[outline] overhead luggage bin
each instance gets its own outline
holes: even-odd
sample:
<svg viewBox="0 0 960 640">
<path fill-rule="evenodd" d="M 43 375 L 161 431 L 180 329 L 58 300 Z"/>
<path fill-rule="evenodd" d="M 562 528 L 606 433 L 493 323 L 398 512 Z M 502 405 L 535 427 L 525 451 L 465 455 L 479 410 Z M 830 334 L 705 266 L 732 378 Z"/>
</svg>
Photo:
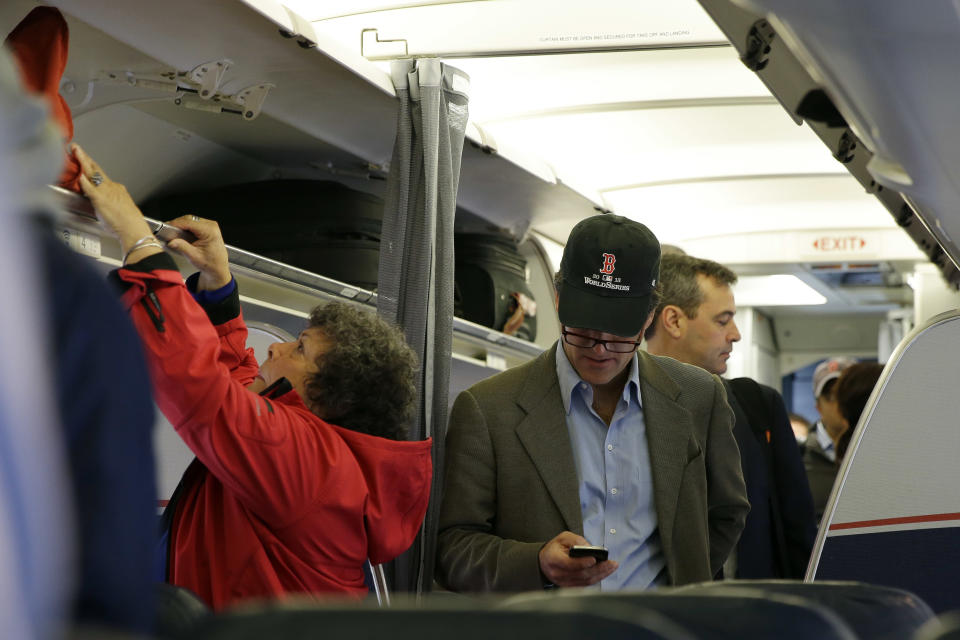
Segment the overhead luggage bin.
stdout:
<svg viewBox="0 0 960 640">
<path fill-rule="evenodd" d="M 884 187 L 901 192 L 955 263 L 959 260 L 960 220 L 956 207 L 960 199 L 960 137 L 954 125 L 960 90 L 956 81 L 956 61 L 960 55 L 960 24 L 955 3 L 925 3 L 918 5 L 887 0 L 881 2 L 858 0 L 840 3 L 824 0 L 805 2 L 802 7 L 784 0 L 738 0 L 739 4 L 767 14 L 793 52 L 826 91 L 839 113 L 873 154 L 866 169 Z"/>
<path fill-rule="evenodd" d="M 388 2 L 378 3 L 316 2 L 309 0 L 288 0 L 284 2 L 314 24 L 315 31 L 334 38 L 345 33 L 356 34 L 363 55 L 369 59 L 387 59 L 405 56 L 424 56 L 455 57 L 584 51 L 636 50 L 640 48 L 726 46 L 723 36 L 705 15 L 690 2 L 678 2 L 666 9 L 660 0 L 609 0 L 599 3 L 564 3 L 561 11 L 552 0 L 525 0 L 520 3 L 496 3 L 484 5 L 460 2 Z M 622 17 L 638 10 L 649 17 L 641 23 L 624 22 Z M 469 29 L 437 29 L 436 25 L 470 25 Z M 611 23 L 618 27 L 611 31 Z"/>
<path fill-rule="evenodd" d="M 952 238 L 960 236 L 960 217 L 954 213 L 960 197 L 960 150 L 953 125 L 952 109 L 960 97 L 950 63 L 960 55 L 960 31 L 952 5 L 931 6 L 923 11 L 902 3 L 832 2 L 825 0 L 797 5 L 777 0 L 699 0 L 736 48 L 744 64 L 754 70 L 797 124 L 803 122 L 819 136 L 834 157 L 854 176 L 865 190 L 877 198 L 954 288 L 960 287 L 960 272 L 957 268 L 958 250 Z"/>
<path fill-rule="evenodd" d="M 353 189 L 330 180 L 266 180 L 192 192 L 148 201 L 140 205 L 145 215 L 163 220 L 174 219 L 187 211 L 218 222 L 226 243 L 275 260 L 370 290 L 377 289 L 379 254 L 384 206 L 383 200 L 375 195 Z"/>
<path fill-rule="evenodd" d="M 227 246 L 231 269 L 239 285 L 246 318 L 270 324 L 294 335 L 299 333 L 311 309 L 321 302 L 332 300 L 346 300 L 376 308 L 376 293 L 239 249 Z M 454 318 L 454 351 L 460 361 L 469 364 L 471 369 L 489 369 L 487 375 L 526 361 L 542 352 L 543 346 L 519 339 L 459 318 Z M 108 267 L 119 266 L 121 253 L 118 243 L 96 222 L 88 200 L 84 197 L 56 188 L 56 195 L 63 209 L 73 213 L 59 223 L 61 238 L 73 248 L 96 259 Z M 174 256 L 183 271 L 191 269 L 184 260 Z M 153 225 L 161 224 L 148 218 Z"/>
<path fill-rule="evenodd" d="M 309 23 L 273 0 L 153 3 L 145 0 L 106 4 L 89 0 L 65 0 L 55 4 L 64 11 L 71 29 L 71 54 L 62 86 L 76 120 L 76 139 L 140 201 L 191 189 L 216 187 L 233 182 L 285 178 L 337 181 L 372 194 L 381 193 L 394 139 L 397 105 L 388 75 L 373 64 L 314 33 Z M 548 175 L 527 172 L 480 141 L 466 145 L 459 194 L 467 209 L 521 236 L 526 231 L 531 209 L 580 217 L 594 212 L 594 203 Z M 232 247 L 231 259 L 241 281 L 245 301 L 270 312 L 263 320 L 290 331 L 290 326 L 274 317 L 277 313 L 300 320 L 315 302 L 317 294 L 373 305 L 376 297 L 367 289 L 346 284 Z M 534 357 L 542 348 L 457 319 L 454 326 L 461 356 L 492 373 Z M 71 221 L 73 247 L 110 259 L 113 255 L 111 240 L 79 218 Z M 271 85 L 254 118 L 232 112 L 245 88 Z M 5 5 L 0 15 L 12 25 L 36 4 L 28 0 L 16 0 Z M 224 110 L 186 108 L 170 86 L 179 83 L 195 89 L 180 96 L 194 103 L 228 105 Z M 541 323 L 555 317 L 551 304 L 541 308 Z M 215 92 L 206 102 L 198 95 L 207 85 Z"/>
<path fill-rule="evenodd" d="M 395 114 L 392 86 L 387 75 L 366 61 L 338 48 L 335 43 L 318 42 L 310 25 L 272 0 L 218 0 L 200 3 L 177 0 L 162 4 L 141 0 L 118 3 L 104 3 L 87 0 L 66 0 L 54 3 L 62 11 L 116 41 L 111 48 L 108 40 L 89 43 L 72 38 L 68 75 L 75 84 L 96 80 L 95 91 L 108 82 L 111 71 L 129 81 L 128 71 L 133 73 L 135 89 L 141 75 L 150 76 L 148 62 L 159 63 L 169 69 L 189 74 L 210 62 L 229 61 L 220 79 L 211 84 L 218 96 L 237 96 L 244 88 L 272 83 L 260 111 L 313 137 L 366 160 L 380 164 L 388 162 L 392 146 Z M 131 70 L 127 56 L 131 49 L 146 58 Z M 82 69 L 76 70 L 74 58 L 82 59 Z M 118 51 L 117 43 L 123 43 L 130 49 Z M 71 21 L 71 32 L 76 32 L 75 24 Z M 78 70 L 84 76 L 72 77 Z M 158 86 L 149 82 L 145 88 Z"/>
<path fill-rule="evenodd" d="M 390 161 L 396 122 L 396 101 L 388 73 L 321 33 L 315 33 L 311 23 L 274 0 L 218 0 L 200 3 L 178 0 L 160 4 L 144 0 L 105 4 L 91 0 L 64 0 L 53 3 L 65 12 L 71 27 L 71 57 L 64 84 L 75 89 L 64 94 L 75 115 L 84 117 L 77 127 L 77 139 L 105 166 L 125 166 L 131 174 L 155 169 L 150 176 L 118 175 L 137 199 L 171 191 L 177 184 L 159 184 L 160 174 L 176 175 L 188 158 L 170 158 L 151 139 L 136 148 L 115 148 L 118 117 L 101 118 L 96 115 L 117 102 L 166 124 L 164 136 L 197 136 L 219 145 L 217 152 L 241 154 L 235 161 L 257 161 L 248 179 L 265 179 L 280 171 L 287 177 L 382 179 Z M 464 147 L 458 202 L 465 208 L 522 236 L 532 214 L 580 217 L 591 214 L 598 203 L 559 182 L 548 166 L 502 148 L 473 128 Z M 191 93 L 178 97 L 166 74 L 182 74 L 201 88 L 205 80 L 215 86 L 218 103 Z M 245 120 L 234 99 L 247 89 L 270 85 L 255 118 Z M 224 183 L 203 166 L 185 174 L 176 178 L 195 187 Z M 217 84 L 210 69 L 199 81 L 194 79 L 206 63 L 229 62 Z M 4 13 L 24 15 L 34 2 L 16 0 Z M 226 106 L 226 112 L 217 112 L 218 104 Z"/>
</svg>

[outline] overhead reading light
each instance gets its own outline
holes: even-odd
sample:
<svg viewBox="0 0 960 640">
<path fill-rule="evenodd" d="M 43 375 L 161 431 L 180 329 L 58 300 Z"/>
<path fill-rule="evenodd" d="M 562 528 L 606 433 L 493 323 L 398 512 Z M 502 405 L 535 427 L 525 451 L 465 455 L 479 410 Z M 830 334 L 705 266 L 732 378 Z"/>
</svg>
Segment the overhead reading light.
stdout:
<svg viewBox="0 0 960 640">
<path fill-rule="evenodd" d="M 738 307 L 759 307 L 813 305 L 821 305 L 827 302 L 826 298 L 802 280 L 795 275 L 781 274 L 761 276 L 741 276 L 733 289 L 735 300 Z"/>
</svg>

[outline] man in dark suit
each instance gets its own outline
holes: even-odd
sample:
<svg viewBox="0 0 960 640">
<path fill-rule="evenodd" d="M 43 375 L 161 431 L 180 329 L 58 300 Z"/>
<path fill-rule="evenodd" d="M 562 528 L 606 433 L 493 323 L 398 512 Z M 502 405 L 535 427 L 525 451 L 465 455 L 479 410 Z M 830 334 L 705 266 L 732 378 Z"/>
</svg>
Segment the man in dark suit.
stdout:
<svg viewBox="0 0 960 640">
<path fill-rule="evenodd" d="M 563 255 L 557 289 L 557 307 L 563 331 L 562 340 L 530 362 L 483 381 L 460 394 L 452 410 L 446 446 L 445 494 L 441 509 L 436 578 L 446 588 L 459 591 L 519 591 L 553 586 L 585 586 L 600 583 L 601 590 L 636 589 L 709 580 L 718 572 L 739 537 L 748 509 L 730 412 L 721 380 L 698 368 L 635 351 L 655 306 L 660 257 L 659 242 L 644 225 L 610 214 L 590 217 L 573 228 Z M 610 560 L 570 556 L 571 546 L 591 544 L 608 548 Z"/>
<path fill-rule="evenodd" d="M 726 578 L 803 578 L 816 532 L 811 495 L 799 450 L 782 399 L 777 391 L 747 378 L 739 378 L 731 381 L 724 380 L 729 402 L 735 414 L 734 434 L 740 451 L 743 475 L 751 508 L 742 536 L 725 569 Z M 736 307 L 731 287 L 738 279 L 734 272 L 718 263 L 685 255 L 664 255 L 661 267 L 661 285 L 663 294 L 646 335 L 649 352 L 696 365 L 713 374 L 725 374 L 733 345 L 741 337 L 734 318 Z"/>
</svg>

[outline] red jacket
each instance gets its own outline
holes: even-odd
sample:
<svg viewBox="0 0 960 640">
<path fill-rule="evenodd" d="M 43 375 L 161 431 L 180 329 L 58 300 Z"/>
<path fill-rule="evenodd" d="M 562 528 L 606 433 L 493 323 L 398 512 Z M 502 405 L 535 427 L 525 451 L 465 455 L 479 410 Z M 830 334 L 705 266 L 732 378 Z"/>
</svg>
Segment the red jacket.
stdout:
<svg viewBox="0 0 960 640">
<path fill-rule="evenodd" d="M 244 348 L 247 332 L 234 296 L 235 316 L 215 326 L 188 292 L 171 258 L 161 254 L 117 271 L 126 291 L 123 298 L 143 341 L 159 407 L 202 464 L 189 468 L 171 529 L 169 581 L 193 590 L 216 610 L 240 599 L 274 597 L 293 592 L 365 594 L 363 564 L 368 558 L 375 564 L 391 560 L 411 546 L 426 512 L 432 475 L 431 441 L 399 442 L 359 433 L 326 423 L 308 410 L 294 390 L 271 401 L 245 389 L 258 370 L 252 350 Z"/>
</svg>

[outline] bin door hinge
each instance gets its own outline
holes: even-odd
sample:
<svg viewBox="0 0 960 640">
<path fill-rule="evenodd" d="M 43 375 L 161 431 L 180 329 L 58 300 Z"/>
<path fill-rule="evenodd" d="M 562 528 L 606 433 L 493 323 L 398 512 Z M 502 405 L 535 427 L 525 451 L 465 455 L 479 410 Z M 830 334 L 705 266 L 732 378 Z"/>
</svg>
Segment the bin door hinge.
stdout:
<svg viewBox="0 0 960 640">
<path fill-rule="evenodd" d="M 260 83 L 242 89 L 229 98 L 242 107 L 242 116 L 244 120 L 253 120 L 259 115 L 263 104 L 269 92 L 275 85 L 271 83 Z"/>
<path fill-rule="evenodd" d="M 857 146 L 857 140 L 848 130 L 843 133 L 838 142 L 836 151 L 834 154 L 835 159 L 844 164 L 851 162 L 854 159 Z"/>
<path fill-rule="evenodd" d="M 747 36 L 746 51 L 741 57 L 741 61 L 750 69 L 755 72 L 759 72 L 768 65 L 772 42 L 777 34 L 767 20 L 759 19 L 751 27 Z"/>
<path fill-rule="evenodd" d="M 186 80 L 197 87 L 197 94 L 201 99 L 208 100 L 218 93 L 226 72 L 232 64 L 231 60 L 225 58 L 203 63 L 194 67 L 191 71 L 186 74 Z"/>
</svg>

